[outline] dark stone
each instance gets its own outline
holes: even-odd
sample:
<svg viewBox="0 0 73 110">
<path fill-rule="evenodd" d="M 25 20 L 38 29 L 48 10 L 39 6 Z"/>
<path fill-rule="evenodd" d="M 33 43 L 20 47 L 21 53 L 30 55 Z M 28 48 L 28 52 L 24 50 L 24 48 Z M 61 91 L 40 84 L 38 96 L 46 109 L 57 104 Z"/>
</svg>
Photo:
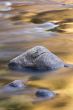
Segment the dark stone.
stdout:
<svg viewBox="0 0 73 110">
<path fill-rule="evenodd" d="M 49 90 L 43 89 L 39 89 L 38 92 L 37 90 L 35 95 L 38 97 L 43 98 L 51 98 L 55 97 L 56 94 L 53 92 Z"/>
</svg>

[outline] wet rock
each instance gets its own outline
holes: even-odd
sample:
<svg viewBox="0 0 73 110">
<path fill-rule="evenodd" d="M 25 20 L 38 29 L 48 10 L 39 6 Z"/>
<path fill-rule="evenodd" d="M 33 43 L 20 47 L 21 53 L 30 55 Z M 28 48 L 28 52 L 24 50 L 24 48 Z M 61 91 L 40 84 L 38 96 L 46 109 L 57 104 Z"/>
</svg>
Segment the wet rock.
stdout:
<svg viewBox="0 0 73 110">
<path fill-rule="evenodd" d="M 41 89 L 37 90 L 35 95 L 38 97 L 43 98 L 50 98 L 48 99 L 55 97 L 56 94 L 53 92 L 49 90 L 44 89 Z"/>
<path fill-rule="evenodd" d="M 42 101 L 49 100 L 55 98 L 55 97 L 57 94 L 53 91 L 45 89 L 38 89 L 35 94 L 36 98 L 37 99 L 33 100 L 33 103 L 41 102 Z"/>
<path fill-rule="evenodd" d="M 24 88 L 25 87 L 22 80 L 16 80 L 7 85 L 10 87 L 20 88 Z"/>
<path fill-rule="evenodd" d="M 20 92 L 20 90 L 24 90 L 25 86 L 26 87 L 23 82 L 22 80 L 16 80 L 6 85 L 1 88 L 0 89 L 0 94 L 6 93 L 10 93 L 15 92 L 19 90 Z"/>
<path fill-rule="evenodd" d="M 40 24 L 37 26 L 46 30 L 54 29 L 55 28 L 59 26 L 59 25 L 49 22 L 44 23 Z"/>
<path fill-rule="evenodd" d="M 6 97 L 10 97 L 12 95 L 19 95 L 26 94 L 31 95 L 32 94 L 37 98 L 33 99 L 33 102 L 43 101 L 47 99 L 51 99 L 55 97 L 56 95 L 56 93 L 50 90 L 37 88 L 33 88 L 29 86 L 24 84 L 22 80 L 16 80 L 0 88 L 0 98 Z"/>
<path fill-rule="evenodd" d="M 26 94 L 30 95 L 31 94 L 35 94 L 35 93 L 37 89 L 38 88 L 34 88 L 29 86 L 25 83 L 24 82 L 23 80 L 16 80 L 0 88 L 0 98 L 1 96 L 4 97 L 8 97 L 6 96 L 10 97 L 12 95 L 19 95 Z"/>
<path fill-rule="evenodd" d="M 28 50 L 22 54 L 18 56 L 10 61 L 8 66 L 9 66 L 10 69 L 15 69 L 28 68 L 42 70 L 53 70 L 58 69 L 64 67 L 64 62 L 58 57 L 51 52 L 46 48 L 42 46 L 36 46 L 33 48 Z"/>
</svg>

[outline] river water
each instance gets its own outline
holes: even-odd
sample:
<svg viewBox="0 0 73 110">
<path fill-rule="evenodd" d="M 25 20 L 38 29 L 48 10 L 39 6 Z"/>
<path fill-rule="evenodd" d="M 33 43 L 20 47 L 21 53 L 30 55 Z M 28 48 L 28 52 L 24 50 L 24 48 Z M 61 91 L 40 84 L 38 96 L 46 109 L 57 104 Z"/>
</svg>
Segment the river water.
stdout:
<svg viewBox="0 0 73 110">
<path fill-rule="evenodd" d="M 41 45 L 46 47 L 47 48 L 52 52 L 61 58 L 66 63 L 73 64 L 73 5 L 71 1 L 70 4 L 67 3 L 63 0 L 58 2 L 57 0 L 13 0 L 5 1 L 0 0 L 0 85 L 1 87 L 10 82 L 17 79 L 23 79 L 29 87 L 38 88 L 45 88 L 50 89 L 57 92 L 59 95 L 53 99 L 39 102 L 32 104 L 33 100 L 35 100 L 35 98 L 32 93 L 32 95 L 23 94 L 21 95 L 14 95 L 10 97 L 5 97 L 1 96 L 0 101 L 0 110 L 25 110 L 23 109 L 30 110 L 46 110 L 44 109 L 51 110 L 65 110 L 67 109 L 72 110 L 73 106 L 73 68 L 63 68 L 59 70 L 51 72 L 45 73 L 39 76 L 39 74 L 37 75 L 26 72 L 18 72 L 9 70 L 7 64 L 8 66 L 9 61 L 20 54 L 24 52 L 28 49 L 33 47 L 37 45 Z M 27 90 L 30 91 L 30 90 L 31 89 Z"/>
</svg>

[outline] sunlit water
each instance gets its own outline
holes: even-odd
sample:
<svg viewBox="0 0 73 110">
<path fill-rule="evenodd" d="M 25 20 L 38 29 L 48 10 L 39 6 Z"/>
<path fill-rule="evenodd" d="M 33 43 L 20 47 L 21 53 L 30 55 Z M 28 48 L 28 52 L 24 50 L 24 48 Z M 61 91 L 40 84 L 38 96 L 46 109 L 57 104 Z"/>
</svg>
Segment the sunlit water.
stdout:
<svg viewBox="0 0 73 110">
<path fill-rule="evenodd" d="M 64 1 L 60 2 L 57 2 L 57 0 L 52 0 L 54 1 L 48 0 L 25 0 L 14 0 L 16 1 L 11 0 L 8 2 L 0 1 L 0 83 L 1 87 L 10 82 L 17 79 L 23 79 L 29 87 L 38 88 L 45 88 L 50 89 L 54 91 L 59 94 L 58 96 L 53 99 L 44 101 L 42 101 L 32 104 L 35 99 L 35 98 L 34 94 L 30 95 L 25 94 L 17 95 L 16 94 L 8 97 L 0 96 L 1 101 L 0 108 L 4 110 L 5 108 L 8 110 L 8 109 L 6 105 L 8 104 L 12 104 L 8 106 L 9 107 L 13 107 L 12 103 L 17 105 L 14 106 L 17 107 L 19 103 L 21 108 L 16 108 L 17 110 L 21 109 L 22 110 L 22 107 L 27 109 L 42 110 L 48 109 L 49 110 L 55 110 L 59 109 L 64 110 L 68 109 L 72 110 L 73 106 L 73 80 L 73 69 L 71 68 L 63 68 L 57 71 L 49 72 L 41 74 L 38 74 L 38 72 L 32 74 L 32 72 L 14 71 L 9 70 L 7 64 L 8 66 L 9 61 L 20 54 L 24 52 L 28 49 L 33 47 L 37 45 L 41 45 L 46 47 L 51 51 L 57 55 L 63 60 L 67 63 L 69 63 L 73 64 L 73 4 L 65 4 Z M 28 91 L 32 91 L 29 88 Z M 16 110 L 14 109 L 9 109 L 12 110 Z"/>
</svg>

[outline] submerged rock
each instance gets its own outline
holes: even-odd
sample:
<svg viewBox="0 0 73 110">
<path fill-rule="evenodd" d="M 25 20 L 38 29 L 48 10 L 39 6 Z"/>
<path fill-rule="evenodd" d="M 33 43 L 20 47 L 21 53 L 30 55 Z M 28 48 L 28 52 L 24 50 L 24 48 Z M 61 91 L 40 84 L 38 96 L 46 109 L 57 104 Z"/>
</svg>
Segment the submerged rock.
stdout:
<svg viewBox="0 0 73 110">
<path fill-rule="evenodd" d="M 16 80 L 8 84 L 9 87 L 22 88 L 24 88 L 25 87 L 23 81 L 21 80 Z"/>
<path fill-rule="evenodd" d="M 38 89 L 35 94 L 36 98 L 33 102 L 34 103 L 36 103 L 42 101 L 49 100 L 55 98 L 56 95 L 59 95 L 53 91 L 45 89 Z"/>
<path fill-rule="evenodd" d="M 53 70 L 58 69 L 64 67 L 65 64 L 64 63 L 61 59 L 51 52 L 46 48 L 42 46 L 36 46 L 33 48 L 28 50 L 22 54 L 11 60 L 8 66 L 9 66 L 10 69 L 14 69 L 15 71 L 15 69 L 28 68 L 40 70 Z M 67 68 L 67 65 L 66 66 Z"/>
<path fill-rule="evenodd" d="M 12 95 L 16 95 L 29 94 L 27 95 L 34 94 L 35 96 L 35 93 L 37 89 L 38 88 L 34 88 L 30 87 L 25 83 L 24 82 L 23 80 L 16 80 L 0 88 L 0 98 L 1 96 L 4 97 L 8 97 L 6 96 L 10 97 Z"/>
<path fill-rule="evenodd" d="M 19 90 L 20 92 L 20 90 L 24 90 L 25 86 L 26 87 L 23 82 L 22 80 L 16 80 L 6 85 L 1 88 L 0 89 L 0 94 L 9 93 L 15 92 Z"/>
<path fill-rule="evenodd" d="M 36 97 L 34 100 L 32 96 L 32 98 L 33 100 L 31 101 L 36 102 L 43 101 L 47 99 L 47 100 L 50 99 L 54 98 L 56 95 L 57 94 L 53 91 L 45 89 L 35 88 L 29 86 L 25 84 L 24 84 L 22 80 L 16 80 L 0 88 L 0 98 L 6 97 L 10 97 L 12 95 L 20 95 L 24 94 L 27 95 L 25 94 L 31 95 L 32 94 Z"/>
<path fill-rule="evenodd" d="M 43 98 L 49 98 L 49 99 L 54 97 L 56 94 L 53 92 L 49 90 L 44 89 L 41 89 L 37 90 L 35 95 L 38 97 Z"/>
<path fill-rule="evenodd" d="M 38 27 L 43 28 L 41 29 L 48 30 L 53 29 L 59 26 L 58 24 L 55 24 L 51 22 L 47 22 L 45 23 L 39 24 Z"/>
</svg>

